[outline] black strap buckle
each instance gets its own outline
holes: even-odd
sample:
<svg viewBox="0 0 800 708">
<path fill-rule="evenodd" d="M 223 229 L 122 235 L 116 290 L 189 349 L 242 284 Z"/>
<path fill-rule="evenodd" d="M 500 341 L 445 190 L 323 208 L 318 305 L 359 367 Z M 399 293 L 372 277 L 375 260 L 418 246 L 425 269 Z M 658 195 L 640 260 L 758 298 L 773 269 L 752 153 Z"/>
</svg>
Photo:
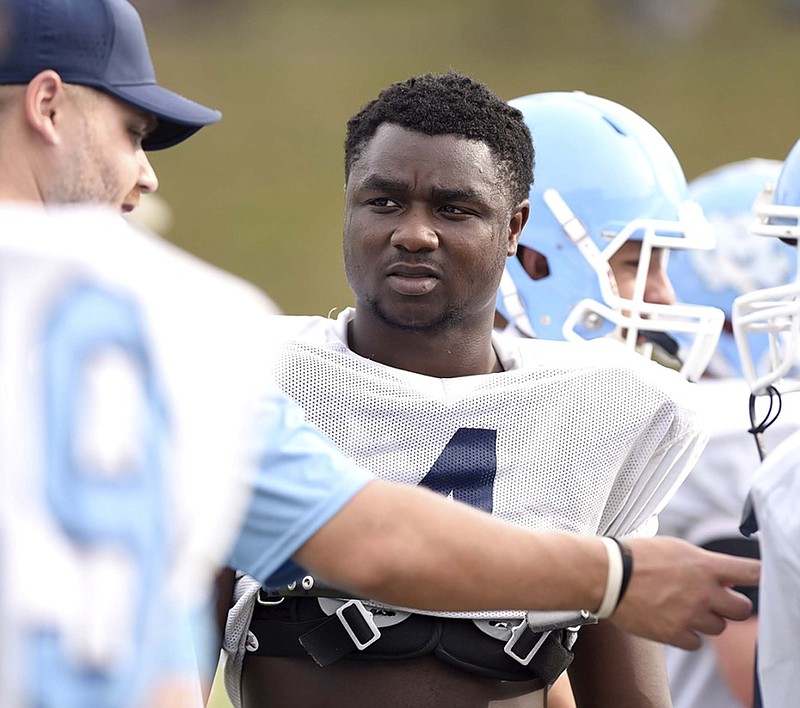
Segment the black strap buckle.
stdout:
<svg viewBox="0 0 800 708">
<path fill-rule="evenodd" d="M 351 599 L 336 609 L 336 614 L 353 643 L 360 652 L 379 639 L 381 635 L 372 615 L 359 600 Z"/>
<path fill-rule="evenodd" d="M 323 621 L 313 629 L 300 636 L 298 641 L 319 666 L 326 666 L 356 650 L 361 651 L 380 639 L 381 633 L 372 615 L 359 600 L 351 599 L 336 609 L 335 613 Z"/>
</svg>

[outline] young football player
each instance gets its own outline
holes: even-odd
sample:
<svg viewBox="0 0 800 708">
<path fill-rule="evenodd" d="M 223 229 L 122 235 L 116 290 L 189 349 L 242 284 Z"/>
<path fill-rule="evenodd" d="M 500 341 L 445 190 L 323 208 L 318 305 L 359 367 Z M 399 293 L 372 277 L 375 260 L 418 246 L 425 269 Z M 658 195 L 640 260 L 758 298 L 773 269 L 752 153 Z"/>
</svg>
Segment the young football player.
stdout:
<svg viewBox="0 0 800 708">
<path fill-rule="evenodd" d="M 497 289 L 525 231 L 544 216 L 533 201 L 531 131 L 540 156 L 555 151 L 527 116 L 469 77 L 454 73 L 414 77 L 387 88 L 349 121 L 345 149 L 344 255 L 346 273 L 357 303 L 334 318 L 279 317 L 274 326 L 283 344 L 275 369 L 281 386 L 346 454 L 382 478 L 428 488 L 529 529 L 566 529 L 587 535 L 647 536 L 654 533 L 657 512 L 692 465 L 705 440 L 695 417 L 692 389 L 678 373 L 656 365 L 614 341 L 570 343 L 526 340 L 492 333 Z M 433 613 L 406 603 L 389 606 L 324 585 L 311 575 L 285 589 L 271 589 L 241 577 L 228 621 L 226 683 L 234 705 L 259 705 L 268 700 L 295 705 L 492 705 L 543 706 L 547 689 L 571 662 L 577 627 L 591 619 L 579 615 L 529 615 L 510 604 L 489 605 L 492 612 Z M 576 693 L 585 705 L 667 705 L 669 695 L 657 648 L 601 620 L 586 651 L 576 642 Z M 679 228 L 705 243 L 705 221 L 676 213 L 686 185 L 672 152 L 650 126 L 611 103 L 604 118 L 601 107 L 585 102 L 565 111 L 602 122 L 621 142 L 607 146 L 609 152 L 623 148 L 672 173 L 651 188 L 664 204 L 660 213 L 625 211 L 606 228 L 626 234 L 644 228 L 657 246 Z M 337 613 L 356 602 L 370 629 L 358 636 Z M 710 307 L 690 311 L 708 327 L 707 340 L 717 336 L 722 314 Z M 565 127 L 562 139 L 580 141 L 582 134 Z M 701 366 L 705 350 L 692 352 L 691 364 Z M 533 189 L 547 189 L 547 170 L 542 180 Z"/>
</svg>

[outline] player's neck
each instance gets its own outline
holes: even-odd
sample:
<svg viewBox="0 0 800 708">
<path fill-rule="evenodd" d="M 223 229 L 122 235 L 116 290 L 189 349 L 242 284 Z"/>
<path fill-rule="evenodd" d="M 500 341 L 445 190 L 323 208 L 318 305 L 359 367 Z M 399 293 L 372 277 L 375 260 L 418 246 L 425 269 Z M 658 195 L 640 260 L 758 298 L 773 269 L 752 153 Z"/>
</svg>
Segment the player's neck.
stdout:
<svg viewBox="0 0 800 708">
<path fill-rule="evenodd" d="M 439 330 L 412 330 L 395 328 L 372 317 L 359 317 L 358 312 L 348 327 L 348 345 L 352 351 L 361 356 L 388 366 L 438 378 L 450 378 L 498 372 L 504 370 L 492 346 L 490 325 L 477 328 L 450 327 Z"/>
</svg>

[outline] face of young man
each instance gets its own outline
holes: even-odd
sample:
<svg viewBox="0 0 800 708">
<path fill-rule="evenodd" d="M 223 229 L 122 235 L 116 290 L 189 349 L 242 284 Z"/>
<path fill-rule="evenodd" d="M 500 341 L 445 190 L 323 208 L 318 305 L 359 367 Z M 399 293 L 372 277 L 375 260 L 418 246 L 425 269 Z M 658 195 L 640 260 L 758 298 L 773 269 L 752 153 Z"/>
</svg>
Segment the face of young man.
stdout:
<svg viewBox="0 0 800 708">
<path fill-rule="evenodd" d="M 382 323 L 400 329 L 430 330 L 453 326 L 494 312 L 496 294 L 506 257 L 514 253 L 524 218 L 520 212 L 513 213 L 505 182 L 490 150 L 486 144 L 451 135 L 430 136 L 386 123 L 379 128 L 351 170 L 346 189 L 344 236 L 344 259 L 347 278 L 359 304 Z"/>
<path fill-rule="evenodd" d="M 609 260 L 609 264 L 615 277 L 620 297 L 627 299 L 633 299 L 637 272 L 639 265 L 641 246 L 641 241 L 627 241 L 620 248 Z M 670 305 L 675 303 L 675 294 L 667 274 L 664 253 L 662 249 L 654 249 L 651 254 L 646 280 L 644 295 L 644 302 Z"/>
<path fill-rule="evenodd" d="M 142 193 L 155 191 L 158 186 L 156 175 L 142 147 L 142 141 L 155 124 L 153 117 L 104 93 L 86 87 L 68 86 L 62 122 L 63 137 L 57 158 L 58 164 L 52 172 L 52 177 L 43 188 L 44 203 L 72 203 L 81 202 L 108 205 L 127 213 L 137 206 Z"/>
</svg>

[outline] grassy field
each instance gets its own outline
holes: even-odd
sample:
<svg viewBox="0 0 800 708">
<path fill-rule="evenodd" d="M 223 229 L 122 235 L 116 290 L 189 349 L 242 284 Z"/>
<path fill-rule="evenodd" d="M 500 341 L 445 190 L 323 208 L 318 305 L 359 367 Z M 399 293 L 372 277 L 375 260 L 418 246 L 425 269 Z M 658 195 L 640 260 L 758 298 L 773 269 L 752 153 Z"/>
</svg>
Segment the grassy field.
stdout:
<svg viewBox="0 0 800 708">
<path fill-rule="evenodd" d="M 703 30 L 689 9 L 704 6 L 703 0 L 680 4 L 686 25 L 670 34 L 631 24 L 618 9 L 633 4 L 631 0 L 531 0 L 523 3 L 510 0 L 407 0 L 403 4 L 357 0 L 228 0 L 224 2 L 184 3 L 192 11 L 166 15 L 165 2 L 142 5 L 160 80 L 224 111 L 224 120 L 177 149 L 153 156 L 165 196 L 174 209 L 176 222 L 169 238 L 203 257 L 249 279 L 270 293 L 287 313 L 323 313 L 351 302 L 341 267 L 342 147 L 345 121 L 385 85 L 417 73 L 455 68 L 483 80 L 506 99 L 543 90 L 580 89 L 619 101 L 648 118 L 673 144 L 689 178 L 722 163 L 753 156 L 783 158 L 800 133 L 800 93 L 796 89 L 800 66 L 800 25 L 778 10 L 778 0 L 710 2 L 717 10 Z"/>
</svg>

